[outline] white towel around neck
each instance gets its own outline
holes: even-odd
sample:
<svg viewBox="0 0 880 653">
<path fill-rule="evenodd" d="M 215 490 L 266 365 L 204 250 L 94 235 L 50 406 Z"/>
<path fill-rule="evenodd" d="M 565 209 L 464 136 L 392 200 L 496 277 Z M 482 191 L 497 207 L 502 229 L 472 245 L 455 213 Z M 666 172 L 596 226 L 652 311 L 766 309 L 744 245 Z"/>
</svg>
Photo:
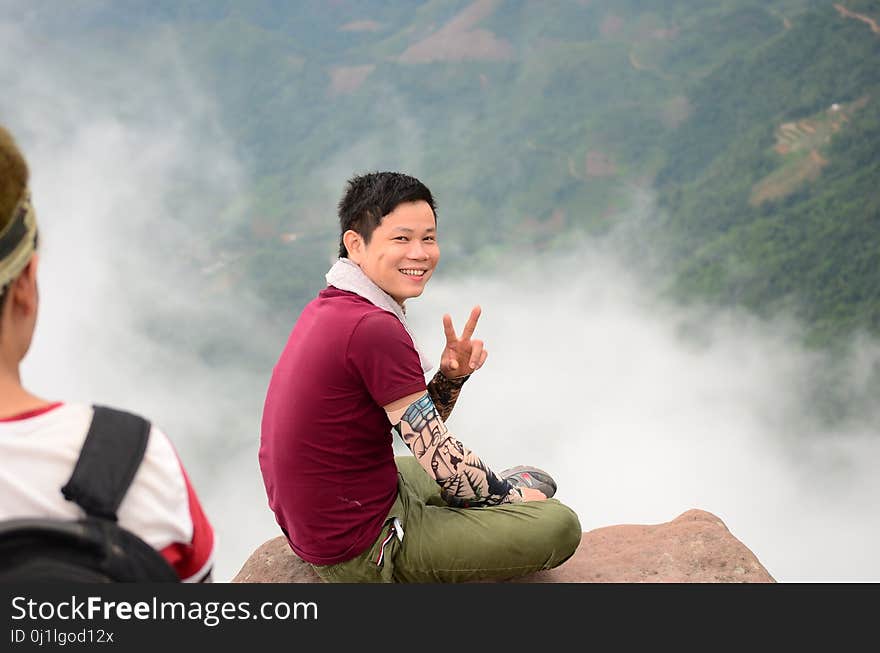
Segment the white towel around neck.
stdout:
<svg viewBox="0 0 880 653">
<path fill-rule="evenodd" d="M 408 333 L 419 356 L 423 371 L 426 375 L 433 368 L 433 364 L 420 348 L 416 339 L 406 322 L 405 309 L 371 280 L 356 263 L 347 258 L 339 258 L 333 265 L 325 276 L 327 283 L 341 290 L 352 292 L 366 299 L 376 306 L 393 314 L 397 317 Z"/>
</svg>

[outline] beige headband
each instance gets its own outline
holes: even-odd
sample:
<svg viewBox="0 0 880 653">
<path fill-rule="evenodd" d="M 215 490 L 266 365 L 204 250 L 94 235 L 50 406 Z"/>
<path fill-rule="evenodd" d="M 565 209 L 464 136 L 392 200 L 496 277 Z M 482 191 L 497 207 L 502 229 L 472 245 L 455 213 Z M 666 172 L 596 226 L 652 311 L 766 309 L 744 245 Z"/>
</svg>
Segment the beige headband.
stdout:
<svg viewBox="0 0 880 653">
<path fill-rule="evenodd" d="M 12 218 L 0 231 L 0 290 L 18 276 L 27 264 L 35 250 L 36 232 L 36 217 L 31 201 L 30 191 L 26 188 L 20 200 L 13 211 Z"/>
</svg>

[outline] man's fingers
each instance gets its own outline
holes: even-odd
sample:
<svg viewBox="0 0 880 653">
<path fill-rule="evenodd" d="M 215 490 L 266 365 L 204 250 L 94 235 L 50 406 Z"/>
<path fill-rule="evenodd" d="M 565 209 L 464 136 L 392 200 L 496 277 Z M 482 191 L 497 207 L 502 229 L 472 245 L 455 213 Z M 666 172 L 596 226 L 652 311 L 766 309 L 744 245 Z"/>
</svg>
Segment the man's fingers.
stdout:
<svg viewBox="0 0 880 653">
<path fill-rule="evenodd" d="M 462 335 L 462 340 L 468 340 L 473 334 L 481 313 L 481 306 L 475 306 L 472 310 L 469 318 L 464 328 Z"/>
<path fill-rule="evenodd" d="M 443 314 L 443 325 L 447 343 L 451 343 L 456 341 L 457 337 L 454 330 L 450 314 Z"/>
<path fill-rule="evenodd" d="M 484 351 L 483 348 L 483 342 L 479 340 L 474 340 L 471 342 L 472 348 L 471 355 L 469 361 L 469 365 L 472 371 L 480 366 Z"/>
<path fill-rule="evenodd" d="M 548 499 L 542 492 L 536 489 L 532 488 L 525 487 L 521 487 L 521 492 L 524 501 L 540 501 Z"/>
</svg>

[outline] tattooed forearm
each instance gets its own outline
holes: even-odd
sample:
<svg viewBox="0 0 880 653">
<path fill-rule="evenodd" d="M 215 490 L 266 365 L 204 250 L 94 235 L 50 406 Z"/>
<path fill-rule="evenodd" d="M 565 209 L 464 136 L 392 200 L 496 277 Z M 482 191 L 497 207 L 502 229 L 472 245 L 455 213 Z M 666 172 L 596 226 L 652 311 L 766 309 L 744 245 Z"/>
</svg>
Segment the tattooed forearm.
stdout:
<svg viewBox="0 0 880 653">
<path fill-rule="evenodd" d="M 433 402 L 439 413 L 442 420 L 446 421 L 449 417 L 460 393 L 461 387 L 471 375 L 449 379 L 438 371 L 429 383 L 427 387 L 428 392 Z"/>
<path fill-rule="evenodd" d="M 424 395 L 406 409 L 397 428 L 404 441 L 422 466 L 438 483 L 444 500 L 451 505 L 466 507 L 488 506 L 523 501 L 520 493 L 507 481 L 499 477 L 448 431 L 430 396 Z"/>
</svg>

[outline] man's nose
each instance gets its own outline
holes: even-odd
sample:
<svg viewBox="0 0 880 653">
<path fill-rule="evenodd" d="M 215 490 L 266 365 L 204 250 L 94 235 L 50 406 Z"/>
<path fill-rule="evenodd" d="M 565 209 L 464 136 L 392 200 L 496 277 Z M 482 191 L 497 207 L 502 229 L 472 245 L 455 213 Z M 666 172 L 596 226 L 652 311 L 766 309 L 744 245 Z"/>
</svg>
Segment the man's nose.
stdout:
<svg viewBox="0 0 880 653">
<path fill-rule="evenodd" d="M 407 253 L 409 258 L 422 260 L 428 258 L 428 253 L 420 239 L 413 239 L 410 243 Z"/>
</svg>

